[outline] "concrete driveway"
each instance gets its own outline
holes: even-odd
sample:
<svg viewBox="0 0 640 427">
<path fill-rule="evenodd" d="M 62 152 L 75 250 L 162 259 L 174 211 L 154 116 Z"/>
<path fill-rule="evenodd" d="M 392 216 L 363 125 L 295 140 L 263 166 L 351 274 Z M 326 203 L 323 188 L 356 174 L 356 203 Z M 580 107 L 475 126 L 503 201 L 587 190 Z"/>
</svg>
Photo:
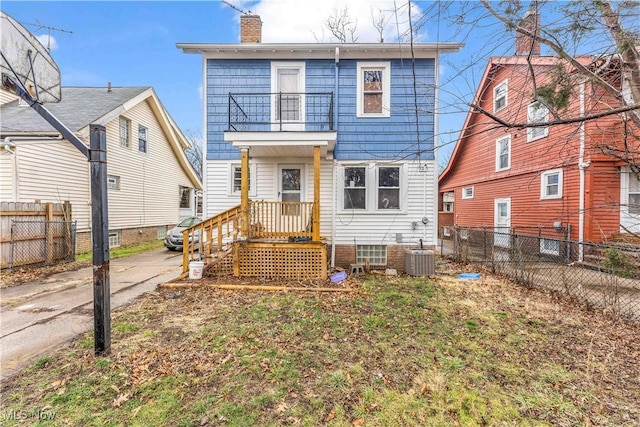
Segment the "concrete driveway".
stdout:
<svg viewBox="0 0 640 427">
<path fill-rule="evenodd" d="M 5 378 L 75 337 L 93 328 L 93 289 L 92 266 L 78 270 L 55 274 L 37 283 L 25 284 L 0 290 L 0 377 Z M 181 274 L 182 254 L 161 249 L 145 253 L 111 260 L 110 267 L 111 311 L 129 303 L 142 294 L 155 289 L 157 285 L 167 282 Z"/>
</svg>

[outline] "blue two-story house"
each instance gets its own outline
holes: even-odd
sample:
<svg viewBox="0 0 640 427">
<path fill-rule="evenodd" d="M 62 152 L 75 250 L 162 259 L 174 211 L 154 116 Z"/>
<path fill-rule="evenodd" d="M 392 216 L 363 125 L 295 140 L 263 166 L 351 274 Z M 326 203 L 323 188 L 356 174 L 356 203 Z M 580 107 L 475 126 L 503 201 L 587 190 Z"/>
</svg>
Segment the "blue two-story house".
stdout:
<svg viewBox="0 0 640 427">
<path fill-rule="evenodd" d="M 218 252 L 226 246 L 235 258 L 229 264 L 237 275 L 287 277 L 326 277 L 328 267 L 367 263 L 372 267 L 403 269 L 405 248 L 414 247 L 434 248 L 437 236 L 437 166 L 434 137 L 437 133 L 438 60 L 439 53 L 459 51 L 460 44 L 427 43 L 401 44 L 380 43 L 376 44 L 262 44 L 260 18 L 254 15 L 241 18 L 241 44 L 178 43 L 178 47 L 186 53 L 202 53 L 205 122 L 204 201 L 205 222 L 203 228 L 206 255 Z"/>
</svg>

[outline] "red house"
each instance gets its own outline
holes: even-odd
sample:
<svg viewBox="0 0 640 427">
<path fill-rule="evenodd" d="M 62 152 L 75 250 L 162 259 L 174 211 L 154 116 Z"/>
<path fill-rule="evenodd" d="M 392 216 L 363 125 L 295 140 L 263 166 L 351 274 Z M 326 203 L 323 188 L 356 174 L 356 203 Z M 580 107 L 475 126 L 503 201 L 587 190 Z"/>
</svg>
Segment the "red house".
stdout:
<svg viewBox="0 0 640 427">
<path fill-rule="evenodd" d="M 626 237 L 636 237 L 640 231 L 640 183 L 637 172 L 630 170 L 640 165 L 640 135 L 624 114 L 602 114 L 620 106 L 620 102 L 602 88 L 574 71 L 577 65 L 551 56 L 540 56 L 540 46 L 529 38 L 516 39 L 516 56 L 494 57 L 489 61 L 475 96 L 473 107 L 468 114 L 458 142 L 447 167 L 439 177 L 439 202 L 453 198 L 454 203 L 439 207 L 442 222 L 464 227 L 481 227 L 500 232 L 532 230 L 541 235 L 540 251 L 553 254 L 560 249 L 557 240 L 565 237 L 580 242 L 599 242 Z M 624 88 L 617 57 L 596 58 L 585 56 L 577 58 L 579 64 L 599 73 L 612 87 Z M 553 86 L 556 96 L 564 96 L 565 105 L 561 109 L 562 116 L 553 114 L 546 106 L 535 100 L 534 93 Z M 562 94 L 558 78 L 560 68 L 567 70 L 573 85 Z M 564 124 L 544 125 L 549 122 L 556 122 L 565 118 Z"/>
</svg>

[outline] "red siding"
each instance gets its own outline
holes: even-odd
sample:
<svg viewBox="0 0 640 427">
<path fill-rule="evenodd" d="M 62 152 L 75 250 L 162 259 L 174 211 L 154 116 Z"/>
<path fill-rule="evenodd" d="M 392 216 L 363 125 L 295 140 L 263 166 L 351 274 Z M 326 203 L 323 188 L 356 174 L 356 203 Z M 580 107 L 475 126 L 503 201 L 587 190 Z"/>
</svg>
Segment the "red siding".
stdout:
<svg viewBox="0 0 640 427">
<path fill-rule="evenodd" d="M 510 129 L 500 126 L 483 114 L 470 112 L 461 138 L 451 160 L 452 164 L 443 175 L 439 183 L 441 193 L 455 191 L 454 223 L 461 226 L 494 227 L 494 199 L 511 197 L 511 227 L 534 226 L 553 226 L 557 221 L 572 227 L 571 239 L 578 239 L 580 187 L 579 151 L 581 134 L 580 123 L 552 126 L 545 137 L 527 143 L 527 129 Z M 583 161 L 591 163 L 585 170 L 585 240 L 598 241 L 608 239 L 619 231 L 619 212 L 620 190 L 619 164 L 603 152 L 603 143 L 619 147 L 623 131 L 619 117 L 614 115 L 602 119 L 585 122 L 584 135 L 585 150 Z M 495 86 L 508 79 L 508 107 L 496 113 L 497 117 L 511 123 L 527 123 L 527 105 L 533 100 L 527 65 L 511 65 L 489 69 L 477 102 L 484 109 L 492 113 L 493 91 Z M 551 169 L 563 169 L 563 195 L 562 199 L 540 200 L 541 173 Z M 591 114 L 614 105 L 611 97 L 599 90 L 585 87 L 585 114 Z M 508 170 L 496 172 L 496 139 L 511 135 L 511 165 Z M 537 84 L 542 85 L 551 66 L 536 66 Z M 474 199 L 462 199 L 462 187 L 474 186 Z M 579 112 L 581 107 L 577 96 L 571 100 L 568 112 Z"/>
</svg>

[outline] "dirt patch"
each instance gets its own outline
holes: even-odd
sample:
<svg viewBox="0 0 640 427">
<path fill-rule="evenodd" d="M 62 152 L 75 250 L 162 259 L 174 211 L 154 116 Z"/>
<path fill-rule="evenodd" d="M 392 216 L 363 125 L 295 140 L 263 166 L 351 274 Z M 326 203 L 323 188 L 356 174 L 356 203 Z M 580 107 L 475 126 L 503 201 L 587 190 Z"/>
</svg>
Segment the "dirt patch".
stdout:
<svg viewBox="0 0 640 427">
<path fill-rule="evenodd" d="M 6 288 L 35 282 L 43 280 L 52 275 L 57 273 L 61 273 L 67 271 L 72 271 L 91 266 L 91 260 L 80 260 L 82 261 L 77 261 L 50 266 L 32 267 L 23 267 L 12 269 L 14 270 L 3 269 L 0 274 L 0 288 Z"/>
</svg>

